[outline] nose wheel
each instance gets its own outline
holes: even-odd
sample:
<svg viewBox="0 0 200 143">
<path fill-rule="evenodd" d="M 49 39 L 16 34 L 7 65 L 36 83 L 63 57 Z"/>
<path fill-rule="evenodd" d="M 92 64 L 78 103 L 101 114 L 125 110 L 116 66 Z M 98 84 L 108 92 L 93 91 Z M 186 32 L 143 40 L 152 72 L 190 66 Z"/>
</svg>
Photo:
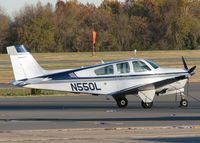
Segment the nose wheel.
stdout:
<svg viewBox="0 0 200 143">
<path fill-rule="evenodd" d="M 128 100 L 124 97 L 119 97 L 121 98 L 117 98 L 115 99 L 119 108 L 123 108 L 127 107 L 128 103 Z"/>
<path fill-rule="evenodd" d="M 186 97 L 184 93 L 181 93 L 181 96 L 180 107 L 188 107 L 188 101 L 184 98 Z"/>
<path fill-rule="evenodd" d="M 188 101 L 185 99 L 181 99 L 180 103 L 180 107 L 188 107 Z"/>
</svg>

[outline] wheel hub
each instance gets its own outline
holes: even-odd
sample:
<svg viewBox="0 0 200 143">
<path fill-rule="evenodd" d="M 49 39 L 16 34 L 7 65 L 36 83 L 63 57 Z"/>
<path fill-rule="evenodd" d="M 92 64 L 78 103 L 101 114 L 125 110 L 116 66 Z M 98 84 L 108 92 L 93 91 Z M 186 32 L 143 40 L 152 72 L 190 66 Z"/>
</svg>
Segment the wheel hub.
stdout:
<svg viewBox="0 0 200 143">
<path fill-rule="evenodd" d="M 183 106 L 187 105 L 187 103 L 185 101 L 181 104 L 183 104 Z"/>
<path fill-rule="evenodd" d="M 121 105 L 125 105 L 127 103 L 123 100 L 121 100 Z"/>
<path fill-rule="evenodd" d="M 117 98 L 115 99 L 117 103 L 118 107 L 123 108 L 127 107 L 128 103 L 128 100 L 124 97 L 120 98 Z"/>
</svg>

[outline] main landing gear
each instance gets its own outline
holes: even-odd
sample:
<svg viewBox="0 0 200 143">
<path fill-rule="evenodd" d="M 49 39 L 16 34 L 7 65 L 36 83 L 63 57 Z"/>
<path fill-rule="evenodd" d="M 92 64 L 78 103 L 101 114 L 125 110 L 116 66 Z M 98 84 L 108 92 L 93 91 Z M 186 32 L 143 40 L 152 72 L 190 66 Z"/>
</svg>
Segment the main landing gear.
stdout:
<svg viewBox="0 0 200 143">
<path fill-rule="evenodd" d="M 116 100 L 116 101 L 119 108 L 124 108 L 128 106 L 128 99 L 127 101 L 126 97 L 119 97 L 114 99 Z M 148 109 L 152 107 L 153 106 L 153 102 L 146 102 L 146 103 L 142 101 L 141 100 L 141 104 L 143 108 Z"/>
<path fill-rule="evenodd" d="M 127 107 L 128 103 L 128 99 L 127 101 L 126 97 L 119 97 L 114 99 L 116 100 L 116 101 L 119 108 L 123 108 Z"/>
<path fill-rule="evenodd" d="M 146 103 L 143 101 L 141 101 L 141 103 L 142 107 L 146 109 L 150 109 L 153 105 L 153 102 L 146 102 Z"/>
</svg>

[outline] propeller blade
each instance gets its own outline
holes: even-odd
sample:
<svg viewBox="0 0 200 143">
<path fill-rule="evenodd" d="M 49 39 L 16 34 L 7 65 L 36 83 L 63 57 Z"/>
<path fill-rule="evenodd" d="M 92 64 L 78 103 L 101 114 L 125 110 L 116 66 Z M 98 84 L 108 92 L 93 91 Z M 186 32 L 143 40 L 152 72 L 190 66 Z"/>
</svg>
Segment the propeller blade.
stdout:
<svg viewBox="0 0 200 143">
<path fill-rule="evenodd" d="M 182 57 L 183 64 L 185 69 L 188 70 L 188 68 L 185 60 L 183 56 Z"/>
<path fill-rule="evenodd" d="M 188 70 L 188 73 L 192 75 L 194 74 L 194 70 L 196 69 L 196 66 L 194 66 Z"/>
</svg>

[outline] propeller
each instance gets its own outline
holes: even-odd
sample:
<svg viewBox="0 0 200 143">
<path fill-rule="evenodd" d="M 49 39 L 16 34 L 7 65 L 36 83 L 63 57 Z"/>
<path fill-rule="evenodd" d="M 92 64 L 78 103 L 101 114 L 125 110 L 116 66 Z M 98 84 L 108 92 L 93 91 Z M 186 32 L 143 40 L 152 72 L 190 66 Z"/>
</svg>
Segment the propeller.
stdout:
<svg viewBox="0 0 200 143">
<path fill-rule="evenodd" d="M 193 68 L 188 69 L 187 65 L 183 56 L 182 55 L 182 59 L 184 67 L 188 72 L 191 76 L 195 74 L 195 72 L 196 66 L 191 67 Z M 188 77 L 187 84 L 187 96 L 188 96 L 195 100 L 200 102 L 200 100 L 199 99 L 194 97 L 189 94 L 189 90 L 190 82 Z M 175 100 L 176 100 L 176 99 L 175 98 Z"/>
<path fill-rule="evenodd" d="M 183 56 L 182 55 L 182 59 L 184 67 L 188 72 L 191 76 L 195 74 L 195 72 L 196 66 L 194 66 L 191 68 L 189 70 L 185 60 Z"/>
<path fill-rule="evenodd" d="M 193 66 L 193 67 L 188 70 L 188 71 L 190 75 L 194 75 L 195 73 L 196 66 Z"/>
<path fill-rule="evenodd" d="M 185 70 L 187 70 L 187 71 L 191 76 L 195 74 L 195 72 L 196 66 L 194 66 L 191 68 L 189 70 L 185 60 L 183 56 L 182 55 L 182 60 Z M 189 89 L 190 83 L 189 78 L 188 76 L 187 85 L 187 97 L 189 94 Z"/>
<path fill-rule="evenodd" d="M 185 69 L 188 70 L 188 68 L 185 60 L 183 56 L 182 57 L 183 64 Z"/>
</svg>

